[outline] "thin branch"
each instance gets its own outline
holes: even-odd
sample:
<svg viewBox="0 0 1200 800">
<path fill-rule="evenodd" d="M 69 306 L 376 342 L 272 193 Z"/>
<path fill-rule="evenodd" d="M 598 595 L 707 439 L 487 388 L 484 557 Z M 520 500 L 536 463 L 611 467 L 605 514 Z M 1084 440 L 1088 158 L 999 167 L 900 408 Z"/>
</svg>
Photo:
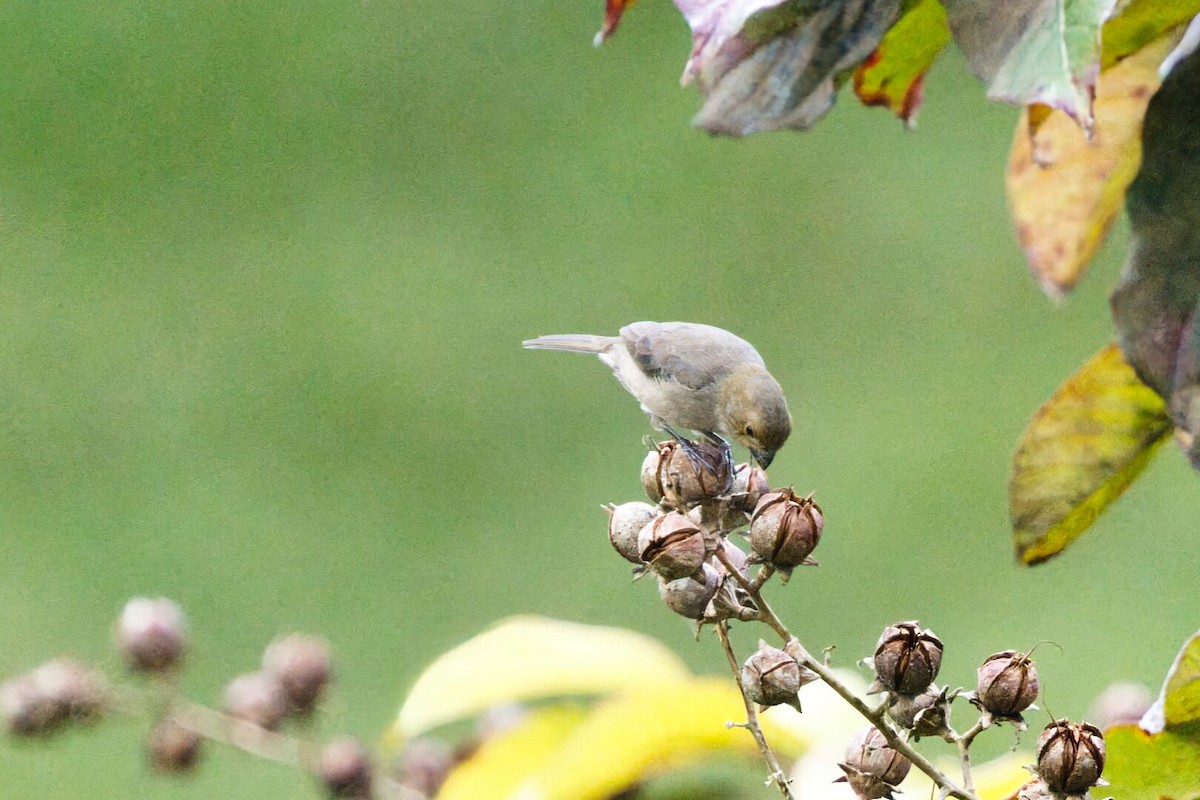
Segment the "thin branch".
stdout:
<svg viewBox="0 0 1200 800">
<path fill-rule="evenodd" d="M 985 721 L 985 717 L 981 716 L 975 724 L 962 735 L 954 735 L 953 740 L 958 749 L 963 777 L 963 786 L 968 791 L 973 792 L 974 788 L 969 749 L 975 737 L 989 726 Z"/>
<path fill-rule="evenodd" d="M 788 649 L 801 665 L 811 670 L 860 714 L 878 729 L 892 748 L 903 755 L 934 782 L 945 795 L 963 800 L 979 800 L 969 785 L 965 788 L 957 785 L 935 765 L 898 734 L 887 719 L 883 708 L 874 709 L 843 684 L 825 663 L 814 658 L 790 632 L 761 594 L 761 583 L 749 581 L 734 568 L 721 548 L 717 548 L 716 554 L 719 560 L 749 594 L 758 610 L 758 619 L 776 632 L 786 645 L 791 645 Z"/>
<path fill-rule="evenodd" d="M 723 621 L 716 624 L 717 634 L 725 653 L 745 707 L 747 719 L 745 726 L 753 736 L 763 757 L 771 771 L 771 777 L 786 800 L 794 800 L 794 796 L 791 792 L 788 778 L 766 740 L 759 723 L 754 703 L 747 697 L 740 679 L 740 666 L 732 648 L 728 635 L 727 624 Z"/>
</svg>

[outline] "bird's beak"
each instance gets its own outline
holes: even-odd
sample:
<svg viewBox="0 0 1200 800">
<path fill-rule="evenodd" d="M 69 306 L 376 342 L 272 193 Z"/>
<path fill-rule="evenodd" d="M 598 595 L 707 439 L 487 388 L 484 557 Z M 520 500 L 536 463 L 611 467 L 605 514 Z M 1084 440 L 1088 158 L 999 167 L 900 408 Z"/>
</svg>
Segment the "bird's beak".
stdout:
<svg viewBox="0 0 1200 800">
<path fill-rule="evenodd" d="M 775 451 L 750 449 L 750 451 L 752 456 L 762 469 L 766 470 L 773 460 L 775 456 Z"/>
</svg>

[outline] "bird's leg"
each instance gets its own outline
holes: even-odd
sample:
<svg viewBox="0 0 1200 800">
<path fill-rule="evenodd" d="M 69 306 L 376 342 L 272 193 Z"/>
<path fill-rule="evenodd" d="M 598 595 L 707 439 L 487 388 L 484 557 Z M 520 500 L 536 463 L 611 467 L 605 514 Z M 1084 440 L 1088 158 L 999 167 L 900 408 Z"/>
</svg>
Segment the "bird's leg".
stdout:
<svg viewBox="0 0 1200 800">
<path fill-rule="evenodd" d="M 675 439 L 680 445 L 684 451 L 695 473 L 700 474 L 704 459 L 703 455 L 692 441 L 681 435 L 669 426 L 663 425 L 663 429 Z"/>
<path fill-rule="evenodd" d="M 730 442 L 715 432 L 711 431 L 702 431 L 703 435 L 712 443 L 722 448 L 723 458 L 729 474 L 731 477 L 735 471 L 735 467 L 732 454 L 732 447 Z"/>
</svg>

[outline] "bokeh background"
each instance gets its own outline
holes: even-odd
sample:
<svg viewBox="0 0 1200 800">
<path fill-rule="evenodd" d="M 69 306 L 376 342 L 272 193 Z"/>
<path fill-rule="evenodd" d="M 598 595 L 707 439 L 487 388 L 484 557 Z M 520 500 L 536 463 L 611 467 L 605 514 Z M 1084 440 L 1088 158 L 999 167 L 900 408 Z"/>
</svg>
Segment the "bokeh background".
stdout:
<svg viewBox="0 0 1200 800">
<path fill-rule="evenodd" d="M 771 469 L 772 480 L 816 492 L 828 518 L 820 566 L 775 593 L 779 608 L 812 648 L 836 644 L 843 664 L 869 652 L 884 623 L 919 617 L 948 643 L 944 677 L 965 684 L 987 652 L 1052 639 L 1039 661 L 1052 712 L 1076 717 L 1110 680 L 1157 682 L 1196 621 L 1192 600 L 1196 478 L 1169 447 L 1123 501 L 1061 560 L 1030 571 L 1013 564 L 1004 496 L 1010 452 L 1028 416 L 1069 372 L 1112 336 L 1105 297 L 1118 272 L 1126 236 L 1118 229 L 1077 294 L 1057 307 L 1028 278 L 1006 214 L 1001 178 L 1016 111 L 989 103 L 953 55 L 934 68 L 916 132 L 848 97 L 814 132 L 717 141 L 687 126 L 699 100 L 676 83 L 689 47 L 685 23 L 663 0 L 636 6 L 606 49 L 589 46 L 603 3 L 308 2 L 9 2 L 0 11 L 0 652 L 5 675 L 65 652 L 114 666 L 109 625 L 130 595 L 175 597 L 191 615 L 195 642 L 184 684 L 198 699 L 213 700 L 230 675 L 256 667 L 262 644 L 279 631 L 319 631 L 336 647 L 340 681 L 326 728 L 379 736 L 417 672 L 436 655 L 505 615 L 530 612 L 635 628 L 663 639 L 700 672 L 724 668 L 717 648 L 660 607 L 651 584 L 629 585 L 627 566 L 608 549 L 599 503 L 637 498 L 645 419 L 595 360 L 521 350 L 520 339 L 549 332 L 609 332 L 634 319 L 690 319 L 729 327 L 757 344 L 792 400 L 798 431 Z M 317 797 L 301 776 L 233 753 L 211 752 L 207 769 L 180 783 L 145 771 L 133 723 L 115 722 L 41 746 L 0 744 L 0 797 Z"/>
</svg>

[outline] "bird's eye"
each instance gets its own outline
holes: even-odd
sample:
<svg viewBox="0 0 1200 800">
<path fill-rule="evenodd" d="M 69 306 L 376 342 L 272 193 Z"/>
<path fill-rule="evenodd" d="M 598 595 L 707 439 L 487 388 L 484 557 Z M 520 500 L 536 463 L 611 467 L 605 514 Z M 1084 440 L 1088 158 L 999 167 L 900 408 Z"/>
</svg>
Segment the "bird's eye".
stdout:
<svg viewBox="0 0 1200 800">
<path fill-rule="evenodd" d="M 755 434 L 753 429 L 751 426 L 747 426 L 743 429 L 746 436 L 753 438 Z"/>
</svg>

